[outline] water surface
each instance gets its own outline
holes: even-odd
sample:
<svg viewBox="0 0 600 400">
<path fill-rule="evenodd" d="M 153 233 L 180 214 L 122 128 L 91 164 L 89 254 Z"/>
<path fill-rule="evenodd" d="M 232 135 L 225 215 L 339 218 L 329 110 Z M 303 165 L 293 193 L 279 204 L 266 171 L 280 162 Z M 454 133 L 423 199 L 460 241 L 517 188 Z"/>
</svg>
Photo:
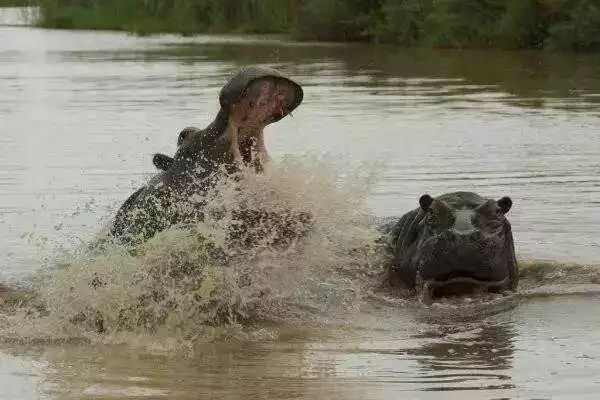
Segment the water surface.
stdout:
<svg viewBox="0 0 600 400">
<path fill-rule="evenodd" d="M 368 202 L 373 215 L 399 215 L 415 207 L 420 194 L 469 189 L 491 197 L 511 196 L 515 204 L 510 214 L 519 258 L 597 265 L 600 261 L 600 177 L 600 136 L 600 56 L 533 52 L 404 50 L 391 47 L 360 45 L 296 44 L 273 38 L 206 37 L 184 38 L 169 36 L 142 38 L 111 32 L 59 31 L 4 26 L 0 28 L 0 228 L 0 280 L 18 282 L 50 262 L 56 246 L 72 247 L 91 238 L 110 217 L 118 205 L 153 173 L 152 152 L 174 153 L 178 131 L 187 125 L 205 126 L 216 112 L 218 91 L 229 74 L 245 63 L 275 66 L 304 84 L 305 99 L 298 111 L 267 131 L 268 146 L 276 162 L 287 154 L 317 153 L 353 163 L 384 163 L 383 171 Z M 201 346 L 191 358 L 115 346 L 92 346 L 84 344 L 26 346 L 6 344 L 0 346 L 0 398 L 197 398 L 202 394 L 223 398 L 439 398 L 439 391 L 452 398 L 596 398 L 600 390 L 598 296 L 585 289 L 582 295 L 522 298 L 503 311 L 455 320 L 446 311 L 423 309 L 410 303 L 391 304 L 374 300 L 356 314 L 344 316 L 322 329 L 282 327 L 280 339 Z"/>
</svg>

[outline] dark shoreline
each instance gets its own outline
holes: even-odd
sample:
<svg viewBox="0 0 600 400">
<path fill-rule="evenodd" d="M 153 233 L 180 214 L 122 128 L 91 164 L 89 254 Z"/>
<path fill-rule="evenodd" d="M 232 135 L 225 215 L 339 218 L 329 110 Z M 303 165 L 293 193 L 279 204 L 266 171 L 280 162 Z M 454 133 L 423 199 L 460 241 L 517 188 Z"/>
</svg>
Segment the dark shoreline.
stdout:
<svg viewBox="0 0 600 400">
<path fill-rule="evenodd" d="M 175 2 L 164 0 L 143 1 L 139 0 L 0 0 L 0 6 L 14 5 L 39 6 L 40 12 L 39 27 L 65 29 L 114 30 L 143 35 L 169 33 L 187 36 L 202 34 L 272 34 L 286 34 L 296 40 L 340 42 L 359 42 L 391 44 L 403 47 L 498 49 L 539 49 L 590 52 L 600 51 L 600 6 L 589 0 L 407 0 L 400 2 L 393 0 L 372 0 L 368 1 L 346 0 L 238 0 L 183 0 Z"/>
</svg>

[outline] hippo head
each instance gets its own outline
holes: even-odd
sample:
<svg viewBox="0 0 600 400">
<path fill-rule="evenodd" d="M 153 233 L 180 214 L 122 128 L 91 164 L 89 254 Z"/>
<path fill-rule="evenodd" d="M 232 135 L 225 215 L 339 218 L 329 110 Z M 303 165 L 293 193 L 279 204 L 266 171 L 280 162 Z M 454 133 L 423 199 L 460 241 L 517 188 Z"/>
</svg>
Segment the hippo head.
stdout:
<svg viewBox="0 0 600 400">
<path fill-rule="evenodd" d="M 221 158 L 221 151 L 230 152 L 236 161 L 251 162 L 254 154 L 258 153 L 263 160 L 268 158 L 263 135 L 264 127 L 280 120 L 292 112 L 303 100 L 303 91 L 301 86 L 272 68 L 252 66 L 243 68 L 230 78 L 220 91 L 219 98 L 220 110 L 214 122 L 207 129 L 186 128 L 180 133 L 177 141 L 178 153 L 183 158 L 196 158 L 201 147 L 204 151 L 202 157 L 207 157 L 206 150 L 213 149 L 215 158 Z M 163 154 L 155 154 L 153 161 L 156 167 L 166 172 L 173 164 L 174 159 Z M 207 143 L 213 136 L 218 143 L 228 142 L 228 149 Z"/>
<path fill-rule="evenodd" d="M 191 201 L 206 192 L 222 176 L 219 172 L 236 172 L 241 163 L 254 166 L 260 172 L 265 162 L 269 160 L 263 136 L 264 127 L 283 118 L 294 110 L 302 101 L 303 93 L 301 86 L 274 69 L 262 67 L 247 67 L 234 74 L 221 90 L 219 97 L 220 109 L 212 123 L 203 129 L 191 127 L 183 130 L 179 135 L 176 154 L 172 157 L 160 153 L 153 156 L 153 163 L 161 171 L 128 198 L 119 209 L 110 230 L 111 235 L 126 243 L 135 243 L 148 238 L 171 225 L 198 221 L 203 219 L 203 202 Z M 252 242 L 247 237 L 248 227 L 265 225 L 265 221 L 276 221 L 283 237 L 277 243 L 288 243 L 287 239 L 294 236 L 288 221 L 282 215 L 262 210 L 251 210 L 238 217 L 246 223 L 240 230 L 232 229 L 231 238 L 245 243 Z M 288 220 L 295 221 L 299 220 L 309 228 L 311 215 L 294 215 Z"/>
<path fill-rule="evenodd" d="M 484 288 L 492 290 L 501 290 L 515 288 L 517 279 L 515 254 L 511 226 L 506 216 L 512 205 L 510 197 L 503 197 L 499 200 L 485 199 L 473 193 L 465 192 L 456 192 L 433 198 L 425 193 L 419 200 L 419 208 L 405 215 L 392 230 L 395 258 L 391 271 L 397 279 L 417 289 L 424 301 L 438 295 L 459 294 L 474 288 Z"/>
</svg>

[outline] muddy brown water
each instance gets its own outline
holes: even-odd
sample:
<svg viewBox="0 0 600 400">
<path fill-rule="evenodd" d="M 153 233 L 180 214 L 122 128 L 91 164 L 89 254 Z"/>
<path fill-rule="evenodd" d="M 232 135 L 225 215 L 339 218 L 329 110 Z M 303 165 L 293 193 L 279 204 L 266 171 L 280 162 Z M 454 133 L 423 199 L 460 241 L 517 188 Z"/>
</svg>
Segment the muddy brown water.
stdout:
<svg viewBox="0 0 600 400">
<path fill-rule="evenodd" d="M 596 398 L 600 392 L 600 297 L 594 283 L 572 277 L 558 266 L 573 263 L 592 265 L 600 264 L 600 133 L 600 56 L 534 52 L 403 50 L 387 46 L 300 44 L 269 38 L 200 36 L 193 38 L 166 36 L 143 38 L 112 32 L 58 31 L 4 25 L 0 30 L 0 282 L 21 283 L 52 262 L 53 249 L 74 246 L 91 238 L 115 211 L 115 207 L 152 174 L 151 154 L 158 151 L 173 154 L 178 130 L 189 125 L 204 126 L 217 111 L 217 93 L 227 76 L 239 66 L 259 63 L 281 69 L 304 85 L 305 99 L 294 115 L 267 129 L 267 145 L 276 163 L 288 154 L 322 154 L 354 164 L 382 163 L 380 176 L 367 200 L 370 211 L 377 216 L 395 216 L 415 207 L 420 194 L 469 189 L 493 197 L 511 196 L 515 205 L 510 213 L 519 259 L 549 260 L 543 282 L 531 278 L 518 296 L 496 299 L 482 306 L 474 299 L 422 307 L 408 301 L 385 298 L 366 299 L 358 311 L 329 316 L 316 326 L 278 325 L 278 337 L 199 344 L 192 355 L 182 356 L 146 345 L 142 351 L 125 338 L 122 345 L 72 341 L 24 344 L 4 340 L 0 345 L 0 399 L 160 398 L 347 398 L 351 399 L 408 398 Z"/>
</svg>

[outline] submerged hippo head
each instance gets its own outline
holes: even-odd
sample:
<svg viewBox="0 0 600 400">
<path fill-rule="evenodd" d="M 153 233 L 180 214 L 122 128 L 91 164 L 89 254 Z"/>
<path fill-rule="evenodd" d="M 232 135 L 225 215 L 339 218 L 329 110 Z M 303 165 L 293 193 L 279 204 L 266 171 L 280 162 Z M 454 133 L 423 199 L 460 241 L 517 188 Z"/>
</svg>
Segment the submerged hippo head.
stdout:
<svg viewBox="0 0 600 400">
<path fill-rule="evenodd" d="M 393 260 L 389 270 L 391 282 L 398 282 L 415 289 L 422 295 L 423 300 L 428 300 L 433 296 L 447 294 L 458 294 L 476 287 L 494 290 L 514 289 L 517 284 L 517 268 L 511 226 L 505 215 L 511 209 L 512 201 L 508 196 L 497 200 L 485 199 L 474 193 L 464 192 L 456 192 L 433 198 L 428 195 L 422 195 L 419 201 L 420 207 L 406 214 L 389 229 L 389 244 L 393 253 Z"/>
</svg>

